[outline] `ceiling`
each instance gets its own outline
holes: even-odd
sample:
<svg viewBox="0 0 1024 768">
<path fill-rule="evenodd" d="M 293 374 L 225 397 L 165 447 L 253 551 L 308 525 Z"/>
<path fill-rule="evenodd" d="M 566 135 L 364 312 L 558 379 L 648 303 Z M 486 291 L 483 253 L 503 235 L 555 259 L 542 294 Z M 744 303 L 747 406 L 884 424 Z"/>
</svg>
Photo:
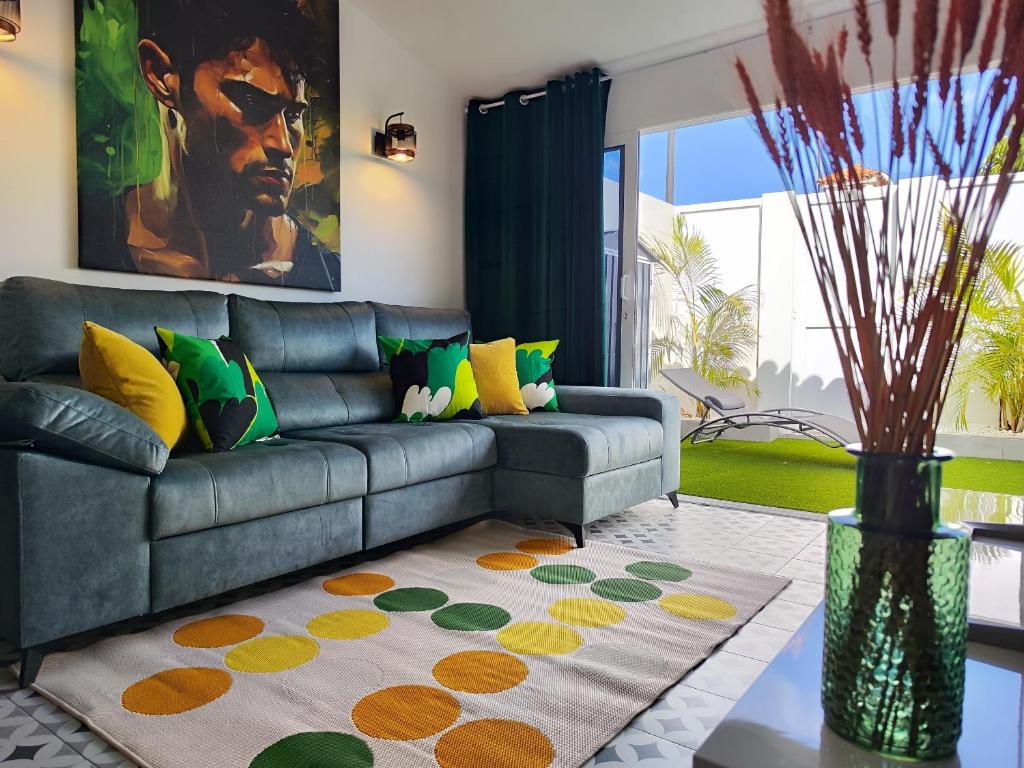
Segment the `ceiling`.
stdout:
<svg viewBox="0 0 1024 768">
<path fill-rule="evenodd" d="M 612 74 L 669 60 L 757 33 L 763 29 L 761 0 L 351 0 L 400 43 L 433 67 L 467 96 L 495 96 L 515 87 L 531 87 L 584 66 L 599 65 Z M 796 14 L 806 18 L 850 7 L 850 0 L 792 0 Z"/>
</svg>

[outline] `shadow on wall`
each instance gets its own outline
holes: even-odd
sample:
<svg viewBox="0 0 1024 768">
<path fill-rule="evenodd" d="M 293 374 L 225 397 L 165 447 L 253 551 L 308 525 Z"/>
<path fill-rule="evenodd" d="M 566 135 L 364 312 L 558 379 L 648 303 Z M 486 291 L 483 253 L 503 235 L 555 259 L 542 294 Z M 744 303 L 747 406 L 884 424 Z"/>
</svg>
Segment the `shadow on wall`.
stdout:
<svg viewBox="0 0 1024 768">
<path fill-rule="evenodd" d="M 762 364 L 758 370 L 757 380 L 761 394 L 757 405 L 762 409 L 783 408 L 787 407 L 804 408 L 852 420 L 852 410 L 845 381 L 841 379 L 834 379 L 827 383 L 820 377 L 815 375 L 798 382 L 789 365 L 780 368 L 773 362 L 769 361 Z"/>
</svg>

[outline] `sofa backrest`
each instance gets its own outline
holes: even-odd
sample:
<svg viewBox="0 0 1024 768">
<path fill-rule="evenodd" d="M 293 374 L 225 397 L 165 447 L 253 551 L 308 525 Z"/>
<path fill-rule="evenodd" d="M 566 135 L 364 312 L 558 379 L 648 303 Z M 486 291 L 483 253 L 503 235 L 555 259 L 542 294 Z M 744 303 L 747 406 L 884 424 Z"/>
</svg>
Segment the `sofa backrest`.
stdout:
<svg viewBox="0 0 1024 768">
<path fill-rule="evenodd" d="M 126 336 L 155 354 L 159 350 L 153 326 L 160 326 L 191 335 L 214 339 L 228 333 L 227 297 L 216 292 L 137 290 L 83 286 L 32 277 L 12 277 L 0 284 L 0 374 L 13 382 L 41 378 L 65 378 L 78 377 L 78 361 L 83 322 L 89 320 Z"/>
<path fill-rule="evenodd" d="M 234 295 L 229 299 L 231 337 L 247 355 L 264 382 L 283 431 L 384 420 L 392 416 L 393 407 L 388 376 L 380 371 L 377 348 L 375 316 L 370 306 L 361 302 L 317 303 L 266 301 Z"/>
</svg>

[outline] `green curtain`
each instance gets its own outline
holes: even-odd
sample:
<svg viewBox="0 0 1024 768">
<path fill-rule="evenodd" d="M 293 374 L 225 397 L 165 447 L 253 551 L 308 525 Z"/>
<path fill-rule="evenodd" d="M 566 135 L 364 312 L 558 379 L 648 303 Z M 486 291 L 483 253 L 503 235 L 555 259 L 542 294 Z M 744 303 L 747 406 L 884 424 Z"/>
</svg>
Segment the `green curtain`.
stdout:
<svg viewBox="0 0 1024 768">
<path fill-rule="evenodd" d="M 556 383 L 600 385 L 607 384 L 607 308 L 603 238 L 602 180 L 605 118 L 610 81 L 601 82 L 602 73 L 596 69 L 547 83 L 546 96 L 521 103 L 520 98 L 531 90 L 506 93 L 503 106 L 479 110 L 488 100 L 471 100 L 468 111 L 465 199 L 465 250 L 467 306 L 472 313 L 475 338 L 488 340 L 511 336 L 520 342 L 560 339 L 553 372 Z"/>
</svg>

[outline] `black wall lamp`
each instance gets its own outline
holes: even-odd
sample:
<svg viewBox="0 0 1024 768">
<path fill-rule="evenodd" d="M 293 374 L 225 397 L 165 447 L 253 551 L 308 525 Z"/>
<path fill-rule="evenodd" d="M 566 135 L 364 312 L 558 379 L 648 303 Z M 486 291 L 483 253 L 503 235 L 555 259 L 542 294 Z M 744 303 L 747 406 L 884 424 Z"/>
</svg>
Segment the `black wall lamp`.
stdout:
<svg viewBox="0 0 1024 768">
<path fill-rule="evenodd" d="M 401 121 L 405 114 L 401 112 L 392 115 L 387 118 L 384 132 L 375 132 L 374 139 L 373 154 L 396 162 L 411 162 L 416 156 L 417 135 L 413 125 Z M 400 118 L 398 122 L 390 122 L 396 118 Z"/>
<path fill-rule="evenodd" d="M 0 0 L 0 42 L 10 42 L 14 41 L 21 30 L 21 23 L 20 0 Z"/>
</svg>

